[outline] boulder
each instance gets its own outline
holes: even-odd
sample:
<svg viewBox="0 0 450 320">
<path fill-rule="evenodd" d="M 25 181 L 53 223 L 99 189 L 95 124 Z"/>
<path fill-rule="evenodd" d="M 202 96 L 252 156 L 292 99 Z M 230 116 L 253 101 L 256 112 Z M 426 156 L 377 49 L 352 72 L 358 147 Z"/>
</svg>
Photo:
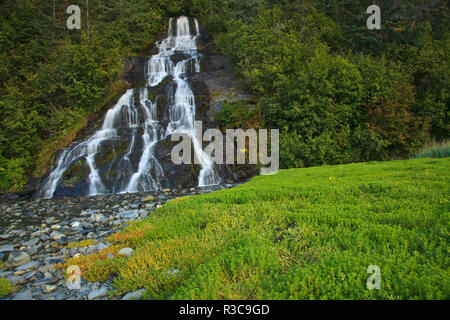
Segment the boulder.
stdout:
<svg viewBox="0 0 450 320">
<path fill-rule="evenodd" d="M 123 249 L 119 250 L 118 255 L 126 256 L 130 256 L 133 252 L 133 250 L 134 249 L 126 247 L 128 248 L 121 248 Z"/>
<path fill-rule="evenodd" d="M 12 251 L 9 256 L 7 261 L 6 264 L 8 268 L 17 267 L 24 265 L 32 261 L 28 253 L 21 251 Z"/>
<path fill-rule="evenodd" d="M 106 296 L 107 294 L 107 288 L 104 287 L 98 290 L 93 291 L 89 293 L 88 298 L 89 300 L 98 299 Z"/>
<path fill-rule="evenodd" d="M 32 292 L 29 290 L 27 290 L 16 294 L 13 298 L 12 300 L 33 300 Z"/>
<path fill-rule="evenodd" d="M 145 289 L 141 289 L 136 291 L 128 293 L 121 298 L 121 300 L 139 300 L 144 294 L 146 290 Z"/>
</svg>

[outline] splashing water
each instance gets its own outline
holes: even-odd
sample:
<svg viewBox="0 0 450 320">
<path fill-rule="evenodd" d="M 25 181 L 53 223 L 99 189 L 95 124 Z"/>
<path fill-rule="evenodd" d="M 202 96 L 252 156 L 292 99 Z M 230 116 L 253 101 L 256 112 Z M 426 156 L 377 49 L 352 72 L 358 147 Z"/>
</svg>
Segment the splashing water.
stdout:
<svg viewBox="0 0 450 320">
<path fill-rule="evenodd" d="M 160 180 L 164 175 L 163 169 L 155 154 L 156 143 L 175 133 L 181 133 L 186 134 L 191 138 L 195 153 L 200 161 L 202 167 L 198 179 L 198 186 L 207 186 L 219 183 L 220 178 L 215 174 L 213 160 L 203 151 L 201 142 L 196 138 L 194 129 L 195 113 L 195 97 L 186 79 L 185 74 L 191 72 L 200 72 L 199 56 L 195 39 L 200 35 L 198 21 L 194 19 L 194 33 L 191 29 L 188 17 L 182 16 L 175 21 L 172 17 L 169 22 L 168 37 L 155 45 L 159 48 L 159 53 L 151 57 L 148 62 L 146 78 L 147 87 L 139 89 L 129 89 L 112 108 L 107 111 L 101 129 L 96 132 L 88 139 L 62 151 L 52 171 L 41 188 L 40 195 L 45 198 L 52 198 L 61 179 L 67 169 L 84 158 L 89 171 L 88 179 L 89 185 L 88 195 L 157 190 L 161 188 Z M 112 190 L 107 189 L 95 164 L 95 160 L 103 143 L 107 141 L 114 141 L 122 139 L 117 130 L 121 128 L 129 131 L 130 139 L 127 152 L 118 160 L 116 176 L 110 178 L 115 180 Z M 157 102 L 149 101 L 148 87 L 155 87 L 169 76 L 171 76 L 176 87 L 173 100 L 168 97 L 169 105 L 169 122 L 164 131 L 156 116 Z M 130 156 L 137 146 L 137 134 L 142 127 L 142 153 L 135 171 Z M 186 59 L 182 60 L 175 64 L 170 57 L 177 53 L 181 53 Z M 135 107 L 134 94 L 139 90 L 139 107 Z"/>
</svg>

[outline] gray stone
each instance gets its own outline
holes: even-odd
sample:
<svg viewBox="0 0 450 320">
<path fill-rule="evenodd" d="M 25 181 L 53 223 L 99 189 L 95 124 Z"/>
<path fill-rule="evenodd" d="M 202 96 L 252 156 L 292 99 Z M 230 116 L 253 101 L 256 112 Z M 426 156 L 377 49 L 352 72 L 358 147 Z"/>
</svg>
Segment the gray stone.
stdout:
<svg viewBox="0 0 450 320">
<path fill-rule="evenodd" d="M 64 234 L 61 233 L 56 231 L 54 231 L 50 234 L 50 238 L 54 240 L 58 240 L 64 237 Z"/>
<path fill-rule="evenodd" d="M 31 247 L 28 251 L 28 254 L 31 256 L 36 255 L 38 251 L 39 250 L 35 247 Z"/>
<path fill-rule="evenodd" d="M 103 243 L 98 243 L 96 246 L 97 250 L 99 250 L 99 251 L 107 248 L 107 246 Z"/>
<path fill-rule="evenodd" d="M 128 293 L 120 299 L 123 300 L 139 300 L 144 294 L 146 290 L 145 289 L 141 289 L 136 291 Z"/>
<path fill-rule="evenodd" d="M 175 269 L 169 269 L 166 271 L 166 275 L 175 276 L 180 273 L 181 273 L 181 270 Z"/>
<path fill-rule="evenodd" d="M 136 210 L 133 210 L 129 211 L 125 211 L 118 214 L 119 217 L 127 219 L 133 219 L 138 217 L 139 215 L 138 211 Z"/>
<path fill-rule="evenodd" d="M 51 293 L 57 289 L 57 286 L 53 285 L 49 285 L 47 284 L 43 286 L 43 291 L 48 294 L 49 293 Z"/>
<path fill-rule="evenodd" d="M 21 251 L 12 251 L 9 256 L 6 265 L 7 263 L 7 267 L 16 267 L 21 266 L 30 262 L 31 262 L 30 256 L 25 252 Z"/>
<path fill-rule="evenodd" d="M 38 266 L 38 262 L 34 261 L 33 261 L 26 264 L 20 266 L 16 268 L 16 271 L 28 271 L 33 269 Z"/>
<path fill-rule="evenodd" d="M 141 211 L 141 218 L 144 219 L 148 216 L 148 212 L 143 211 L 142 213 Z"/>
<path fill-rule="evenodd" d="M 33 300 L 32 294 L 30 290 L 27 290 L 16 294 L 12 300 Z"/>
<path fill-rule="evenodd" d="M 154 196 L 150 195 L 148 196 L 141 201 L 143 202 L 151 202 L 155 200 Z"/>
<path fill-rule="evenodd" d="M 11 271 L 2 271 L 4 272 L 0 272 L 0 278 L 6 278 L 13 274 L 13 272 Z"/>
<path fill-rule="evenodd" d="M 38 237 L 34 237 L 36 238 L 33 238 L 24 244 L 28 247 L 32 247 L 36 245 L 40 240 Z"/>
<path fill-rule="evenodd" d="M 129 256 L 133 253 L 133 249 L 131 248 L 121 248 L 123 249 L 119 250 L 118 255 Z"/>
<path fill-rule="evenodd" d="M 98 290 L 93 291 L 89 293 L 88 298 L 89 300 L 98 299 L 106 296 L 107 294 L 107 288 L 104 287 Z"/>
<path fill-rule="evenodd" d="M 75 221 L 71 223 L 72 228 L 79 228 L 80 226 L 80 222 L 79 221 Z"/>
<path fill-rule="evenodd" d="M 22 276 L 18 275 L 14 275 L 10 277 L 9 276 L 8 281 L 14 286 L 25 283 L 26 281 L 26 279 Z"/>
<path fill-rule="evenodd" d="M 92 217 L 92 219 L 98 222 L 103 220 L 106 218 L 101 214 L 93 214 Z"/>
<path fill-rule="evenodd" d="M 0 248 L 0 252 L 4 253 L 14 251 L 14 246 L 10 245 L 4 245 L 6 246 L 1 246 Z"/>
<path fill-rule="evenodd" d="M 80 225 L 83 229 L 92 229 L 94 227 L 91 223 L 85 222 L 81 222 Z"/>
</svg>

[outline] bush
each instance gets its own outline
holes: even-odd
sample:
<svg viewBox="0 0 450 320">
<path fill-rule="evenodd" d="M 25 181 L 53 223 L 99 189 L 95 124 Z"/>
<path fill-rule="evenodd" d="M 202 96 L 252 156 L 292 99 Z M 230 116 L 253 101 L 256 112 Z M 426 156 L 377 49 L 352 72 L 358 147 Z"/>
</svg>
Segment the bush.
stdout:
<svg viewBox="0 0 450 320">
<path fill-rule="evenodd" d="M 6 297 L 15 291 L 15 287 L 6 279 L 2 278 L 0 278 L 0 298 Z"/>
</svg>

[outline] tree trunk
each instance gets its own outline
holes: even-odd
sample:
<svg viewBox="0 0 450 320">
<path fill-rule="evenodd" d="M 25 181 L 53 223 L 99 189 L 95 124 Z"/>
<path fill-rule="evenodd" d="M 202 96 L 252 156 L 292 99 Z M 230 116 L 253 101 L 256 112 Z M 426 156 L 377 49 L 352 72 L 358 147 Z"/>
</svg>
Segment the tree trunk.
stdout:
<svg viewBox="0 0 450 320">
<path fill-rule="evenodd" d="M 86 31 L 88 42 L 89 40 L 89 0 L 86 0 L 86 19 L 87 31 Z"/>
</svg>

